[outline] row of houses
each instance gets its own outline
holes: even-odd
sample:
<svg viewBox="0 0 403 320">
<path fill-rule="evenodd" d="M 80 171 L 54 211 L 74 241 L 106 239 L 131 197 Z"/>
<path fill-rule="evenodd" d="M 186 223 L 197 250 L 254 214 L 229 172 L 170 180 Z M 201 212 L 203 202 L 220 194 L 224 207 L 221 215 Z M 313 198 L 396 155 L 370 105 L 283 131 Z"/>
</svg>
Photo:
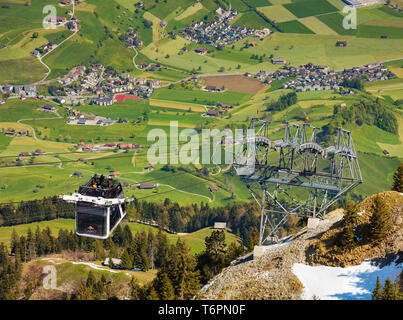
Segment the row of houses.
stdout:
<svg viewBox="0 0 403 320">
<path fill-rule="evenodd" d="M 86 68 L 85 66 L 76 66 L 65 76 L 62 78 L 58 80 L 58 82 L 64 85 L 68 85 L 77 80 L 84 75 Z"/>
<path fill-rule="evenodd" d="M 10 137 L 21 136 L 28 136 L 29 134 L 30 133 L 26 130 L 25 129 L 17 130 L 13 128 L 8 128 L 6 129 L 2 128 L 1 130 L 0 128 L 0 132 L 5 133 L 3 134 Z"/>
<path fill-rule="evenodd" d="M 263 70 L 260 71 L 254 75 L 255 78 L 266 83 L 270 83 L 275 80 L 280 80 L 290 78 L 289 80 L 283 83 L 282 88 L 293 89 L 297 91 L 303 91 L 336 90 L 341 90 L 341 84 L 345 79 L 349 80 L 358 78 L 367 81 L 387 80 L 396 77 L 393 73 L 389 71 L 387 67 L 383 66 L 379 63 L 369 64 L 339 71 L 331 70 L 330 67 L 321 65 L 314 65 L 310 63 L 297 67 L 284 65 L 282 69 L 271 72 Z M 245 74 L 245 76 L 253 76 L 250 74 Z"/>
<path fill-rule="evenodd" d="M 32 98 L 37 96 L 37 92 L 36 87 L 37 86 L 29 84 L 31 85 L 6 85 L 2 87 L 2 89 L 3 93 L 10 96 L 14 96 L 19 97 L 22 99 L 28 98 Z"/>
<path fill-rule="evenodd" d="M 37 48 L 33 51 L 31 52 L 34 56 L 39 57 L 44 54 L 56 48 L 57 46 L 58 45 L 53 42 L 49 42 Z"/>
<path fill-rule="evenodd" d="M 194 23 L 188 27 L 180 30 L 179 34 L 187 40 L 201 44 L 205 44 L 217 48 L 226 46 L 242 39 L 247 36 L 255 37 L 261 39 L 265 38 L 271 31 L 267 28 L 260 30 L 252 28 L 248 28 L 241 26 L 231 25 L 230 22 L 239 14 L 237 9 L 226 11 L 220 7 L 216 12 L 215 20 L 207 23 L 200 21 Z"/>
<path fill-rule="evenodd" d="M 138 150 L 143 148 L 144 147 L 139 144 L 131 143 L 107 143 L 99 145 L 87 144 L 85 142 L 81 142 L 77 144 L 78 151 L 79 150 L 80 150 L 84 152 L 89 152 L 109 150 L 112 148 L 116 148 L 120 150 Z"/>
</svg>

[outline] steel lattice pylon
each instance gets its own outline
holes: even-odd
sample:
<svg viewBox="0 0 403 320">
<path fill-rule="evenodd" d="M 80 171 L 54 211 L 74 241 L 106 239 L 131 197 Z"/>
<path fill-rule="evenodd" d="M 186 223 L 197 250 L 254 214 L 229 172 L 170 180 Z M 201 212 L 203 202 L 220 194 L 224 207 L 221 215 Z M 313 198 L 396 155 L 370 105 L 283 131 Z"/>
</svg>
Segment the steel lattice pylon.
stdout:
<svg viewBox="0 0 403 320">
<path fill-rule="evenodd" d="M 269 122 L 253 118 L 248 133 L 241 148 L 236 155 L 234 166 L 241 178 L 246 184 L 252 196 L 261 208 L 260 234 L 259 245 L 264 245 L 269 239 L 276 240 L 276 234 L 280 227 L 286 223 L 291 214 L 295 214 L 301 217 L 311 217 L 324 218 L 327 209 L 344 194 L 363 182 L 356 153 L 350 132 L 338 127 L 334 146 L 324 148 L 317 143 L 317 128 L 307 123 L 297 124 L 285 121 L 284 135 L 282 139 L 274 141 L 269 137 L 268 130 Z"/>
</svg>

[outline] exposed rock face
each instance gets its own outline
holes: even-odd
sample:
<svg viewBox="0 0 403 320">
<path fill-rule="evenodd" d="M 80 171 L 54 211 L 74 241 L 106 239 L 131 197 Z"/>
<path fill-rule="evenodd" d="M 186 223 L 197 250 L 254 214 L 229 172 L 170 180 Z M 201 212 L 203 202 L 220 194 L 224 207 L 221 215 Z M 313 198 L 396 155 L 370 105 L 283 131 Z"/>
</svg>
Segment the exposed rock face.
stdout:
<svg viewBox="0 0 403 320">
<path fill-rule="evenodd" d="M 364 260 L 369 259 L 381 265 L 389 264 L 397 259 L 396 263 L 403 261 L 403 194 L 393 191 L 387 191 L 367 198 L 358 205 L 360 213 L 359 221 L 355 232 L 357 237 L 364 239 L 358 241 L 358 245 L 351 249 L 340 248 L 335 250 L 337 235 L 344 230 L 342 222 L 344 209 L 337 209 L 327 214 L 326 219 L 315 223 L 311 223 L 311 228 L 305 228 L 291 241 L 267 247 L 262 255 L 256 259 L 240 263 L 225 269 L 211 281 L 209 285 L 205 286 L 196 298 L 201 299 L 299 299 L 304 288 L 292 271 L 292 266 L 297 263 L 312 265 L 344 266 L 361 264 Z M 372 205 L 376 196 L 380 197 L 384 200 L 391 219 L 392 227 L 386 239 L 377 245 L 365 242 L 365 236 L 372 213 Z"/>
<path fill-rule="evenodd" d="M 306 229 L 297 237 L 291 241 L 276 245 L 269 246 L 263 255 L 259 258 L 232 266 L 225 269 L 210 282 L 211 286 L 206 286 L 197 297 L 197 299 L 286 299 L 300 299 L 303 287 L 299 280 L 292 272 L 292 267 L 294 263 L 306 263 L 306 250 L 312 240 L 318 237 L 336 223 L 342 219 L 343 213 L 343 209 L 337 209 L 327 215 L 326 219 L 319 222 L 316 229 Z"/>
</svg>

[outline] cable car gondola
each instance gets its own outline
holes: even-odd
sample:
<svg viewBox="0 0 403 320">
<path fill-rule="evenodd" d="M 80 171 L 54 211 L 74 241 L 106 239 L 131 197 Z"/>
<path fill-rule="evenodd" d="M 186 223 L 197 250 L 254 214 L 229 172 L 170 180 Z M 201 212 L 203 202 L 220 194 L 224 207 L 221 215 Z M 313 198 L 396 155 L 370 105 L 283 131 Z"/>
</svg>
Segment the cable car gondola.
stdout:
<svg viewBox="0 0 403 320">
<path fill-rule="evenodd" d="M 126 203 L 132 201 L 133 199 L 124 198 L 124 193 L 120 181 L 95 174 L 84 185 L 80 186 L 78 192 L 68 195 L 62 195 L 61 198 L 68 202 L 76 204 L 76 212 L 75 216 L 76 226 L 76 234 L 80 236 L 92 237 L 93 238 L 104 239 L 108 238 L 114 229 L 126 215 Z"/>
</svg>

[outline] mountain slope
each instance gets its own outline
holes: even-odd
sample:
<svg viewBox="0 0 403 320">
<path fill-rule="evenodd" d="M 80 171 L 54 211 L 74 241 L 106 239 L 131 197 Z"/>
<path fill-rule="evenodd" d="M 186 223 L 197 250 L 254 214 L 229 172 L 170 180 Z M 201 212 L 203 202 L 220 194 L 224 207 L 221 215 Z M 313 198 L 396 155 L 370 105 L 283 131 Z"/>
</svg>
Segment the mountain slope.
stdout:
<svg viewBox="0 0 403 320">
<path fill-rule="evenodd" d="M 318 228 L 312 229 L 306 229 L 298 236 L 292 240 L 266 247 L 265 253 L 259 258 L 234 265 L 225 269 L 205 286 L 196 298 L 201 299 L 310 299 L 314 296 L 325 299 L 370 299 L 369 289 L 375 286 L 376 275 L 381 275 L 381 279 L 389 277 L 394 281 L 401 272 L 403 255 L 402 251 L 403 241 L 401 241 L 402 230 L 401 225 L 402 221 L 403 195 L 393 191 L 381 193 L 381 195 L 387 202 L 390 210 L 394 213 L 393 218 L 395 227 L 386 240 L 380 246 L 365 246 L 365 250 L 358 249 L 354 259 L 338 259 L 334 256 L 330 259 L 319 259 L 323 254 L 315 251 L 313 244 L 328 238 L 329 234 L 333 234 L 340 231 L 344 210 L 337 209 L 329 213 L 325 220 L 319 222 Z M 365 213 L 361 215 L 361 224 L 368 223 L 370 213 L 369 208 L 374 195 L 364 200 L 360 205 L 359 209 L 367 208 Z M 349 269 L 340 266 L 357 265 Z M 369 262 L 379 263 L 377 267 Z M 322 280 L 313 284 L 314 279 Z M 334 267 L 325 266 L 325 264 L 331 265 Z M 389 265 L 385 270 L 385 265 Z"/>
</svg>

